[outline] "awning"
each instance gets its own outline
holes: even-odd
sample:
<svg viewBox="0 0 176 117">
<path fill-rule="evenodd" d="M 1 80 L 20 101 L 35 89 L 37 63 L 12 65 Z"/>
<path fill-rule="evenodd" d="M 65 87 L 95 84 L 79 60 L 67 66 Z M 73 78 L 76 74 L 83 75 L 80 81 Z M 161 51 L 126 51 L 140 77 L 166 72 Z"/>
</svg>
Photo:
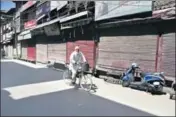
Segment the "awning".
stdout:
<svg viewBox="0 0 176 117">
<path fill-rule="evenodd" d="M 60 22 L 61 23 L 74 19 L 78 18 L 82 16 L 88 15 L 89 13 L 89 11 L 84 11 L 79 13 L 78 13 L 74 15 L 69 16 L 61 19 Z"/>
<path fill-rule="evenodd" d="M 94 19 L 90 17 L 88 18 L 83 19 L 70 22 L 63 24 L 61 24 L 61 30 L 72 28 L 85 25 L 89 24 L 89 23 Z"/>
<path fill-rule="evenodd" d="M 61 20 L 59 19 L 61 18 L 57 18 L 55 19 L 50 21 L 36 26 L 36 27 L 31 30 L 33 30 L 44 27 L 45 26 L 55 23 Z"/>
<path fill-rule="evenodd" d="M 26 30 L 22 32 L 18 35 L 24 35 L 30 33 L 30 30 Z"/>
<path fill-rule="evenodd" d="M 45 14 L 42 15 L 38 18 L 35 20 L 37 21 L 45 17 Z"/>
<path fill-rule="evenodd" d="M 96 27 L 97 28 L 109 28 L 116 27 L 122 25 L 137 24 L 147 23 L 152 22 L 161 21 L 161 18 L 147 17 L 145 18 L 136 18 L 124 20 L 110 22 L 98 24 Z"/>
<path fill-rule="evenodd" d="M 22 40 L 31 39 L 32 35 L 31 37 L 31 30 L 27 30 L 25 31 L 24 31 L 18 35 L 18 40 Z"/>
<path fill-rule="evenodd" d="M 10 43 L 11 40 L 3 40 L 2 43 L 5 44 Z"/>
</svg>

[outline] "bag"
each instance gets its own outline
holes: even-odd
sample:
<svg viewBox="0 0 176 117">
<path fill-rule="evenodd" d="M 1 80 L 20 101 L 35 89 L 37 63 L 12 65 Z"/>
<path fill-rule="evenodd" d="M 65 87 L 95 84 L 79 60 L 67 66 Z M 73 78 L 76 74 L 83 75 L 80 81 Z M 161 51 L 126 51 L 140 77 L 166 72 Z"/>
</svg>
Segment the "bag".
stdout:
<svg viewBox="0 0 176 117">
<path fill-rule="evenodd" d="M 87 63 L 83 63 L 82 68 L 83 72 L 89 71 L 89 64 Z"/>
</svg>

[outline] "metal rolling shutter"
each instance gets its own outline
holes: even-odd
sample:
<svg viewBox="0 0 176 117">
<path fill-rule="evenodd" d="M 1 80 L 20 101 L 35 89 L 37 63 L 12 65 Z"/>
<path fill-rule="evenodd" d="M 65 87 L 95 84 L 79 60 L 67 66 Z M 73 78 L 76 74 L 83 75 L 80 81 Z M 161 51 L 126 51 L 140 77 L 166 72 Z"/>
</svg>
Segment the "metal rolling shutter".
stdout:
<svg viewBox="0 0 176 117">
<path fill-rule="evenodd" d="M 27 42 L 23 41 L 21 41 L 22 50 L 21 57 L 22 59 L 27 60 Z"/>
<path fill-rule="evenodd" d="M 27 60 L 32 61 L 36 61 L 36 49 L 34 45 L 31 45 L 27 47 Z"/>
<path fill-rule="evenodd" d="M 20 58 L 21 54 L 21 43 L 17 43 L 17 49 L 18 53 L 17 53 Z"/>
<path fill-rule="evenodd" d="M 8 56 L 9 58 L 13 58 L 13 49 L 12 45 L 8 45 Z"/>
<path fill-rule="evenodd" d="M 36 46 L 36 61 L 42 63 L 47 63 L 48 62 L 47 53 L 47 44 L 41 43 L 37 43 Z"/>
<path fill-rule="evenodd" d="M 30 39 L 28 40 L 27 41 L 28 45 L 27 50 L 27 59 L 30 61 L 34 61 L 32 62 L 36 61 L 36 40 L 34 39 Z"/>
<path fill-rule="evenodd" d="M 62 43 L 56 42 L 54 43 L 49 43 L 48 46 L 48 61 L 54 61 L 60 63 L 65 63 L 66 53 L 66 44 L 61 42 Z"/>
<path fill-rule="evenodd" d="M 16 57 L 17 57 L 17 52 L 16 48 L 13 48 L 13 56 Z"/>
<path fill-rule="evenodd" d="M 96 51 L 95 46 L 96 48 L 95 42 L 91 40 L 90 41 L 86 40 L 80 40 L 82 41 L 68 42 L 67 43 L 67 62 L 69 62 L 69 58 L 71 54 L 74 50 L 74 47 L 77 45 L 79 45 L 82 53 L 84 54 L 91 68 L 94 68 L 95 66 L 95 57 Z"/>
<path fill-rule="evenodd" d="M 164 73 L 165 72 L 166 75 L 169 76 L 175 77 L 175 37 L 176 33 L 170 33 L 168 34 L 164 34 L 163 37 L 163 41 L 162 52 L 161 69 Z"/>
<path fill-rule="evenodd" d="M 98 66 L 103 66 L 117 68 L 122 69 L 126 68 L 133 62 L 135 62 L 139 64 L 143 70 L 148 71 L 153 71 L 155 70 L 156 48 L 157 40 L 157 36 L 155 35 L 147 35 L 143 36 L 101 36 L 100 38 L 99 49 Z"/>
</svg>

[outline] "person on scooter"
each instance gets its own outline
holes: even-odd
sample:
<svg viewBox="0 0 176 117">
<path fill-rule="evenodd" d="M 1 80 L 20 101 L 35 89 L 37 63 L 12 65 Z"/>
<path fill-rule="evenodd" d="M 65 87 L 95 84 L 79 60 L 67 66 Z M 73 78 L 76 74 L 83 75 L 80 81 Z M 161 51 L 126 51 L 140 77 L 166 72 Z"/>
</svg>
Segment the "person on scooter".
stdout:
<svg viewBox="0 0 176 117">
<path fill-rule="evenodd" d="M 81 63 L 86 62 L 86 59 L 84 55 L 80 50 L 79 46 L 75 46 L 75 52 L 74 50 L 70 56 L 70 69 L 72 73 L 72 83 L 70 84 L 74 85 L 76 82 L 77 67 L 78 64 Z"/>
</svg>

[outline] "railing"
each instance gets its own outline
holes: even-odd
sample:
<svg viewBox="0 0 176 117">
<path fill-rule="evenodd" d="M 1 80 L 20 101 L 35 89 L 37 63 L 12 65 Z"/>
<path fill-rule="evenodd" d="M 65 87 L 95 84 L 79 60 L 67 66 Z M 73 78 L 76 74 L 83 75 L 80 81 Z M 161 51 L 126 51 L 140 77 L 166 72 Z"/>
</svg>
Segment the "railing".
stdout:
<svg viewBox="0 0 176 117">
<path fill-rule="evenodd" d="M 51 16 L 51 13 L 50 16 L 46 15 L 40 19 L 41 20 L 36 21 L 36 25 L 48 22 L 53 20 L 59 17 L 62 18 L 60 17 L 65 17 L 76 14 L 79 12 L 86 11 L 84 10 L 89 10 L 94 8 L 94 4 L 91 8 L 90 6 L 92 5 L 92 1 L 69 1 L 68 4 L 57 11 L 58 10 L 52 11 L 50 11 L 50 13 L 52 12 L 56 12 L 52 14 L 55 14 Z M 22 17 L 20 27 L 21 31 L 24 31 L 25 29 L 25 23 L 29 21 L 30 21 L 30 20 L 23 18 Z M 39 6 L 46 2 L 47 1 L 43 1 L 42 3 L 38 2 L 39 4 L 36 5 Z M 34 11 L 38 8 L 33 8 L 35 9 L 31 11 Z M 64 9 L 64 11 L 62 12 L 59 11 L 62 10 Z M 20 8 L 18 12 L 21 11 L 21 8 Z M 38 19 L 36 18 L 32 19 L 34 20 Z M 17 14 L 19 13 L 16 13 L 16 16 L 18 16 Z"/>
</svg>

